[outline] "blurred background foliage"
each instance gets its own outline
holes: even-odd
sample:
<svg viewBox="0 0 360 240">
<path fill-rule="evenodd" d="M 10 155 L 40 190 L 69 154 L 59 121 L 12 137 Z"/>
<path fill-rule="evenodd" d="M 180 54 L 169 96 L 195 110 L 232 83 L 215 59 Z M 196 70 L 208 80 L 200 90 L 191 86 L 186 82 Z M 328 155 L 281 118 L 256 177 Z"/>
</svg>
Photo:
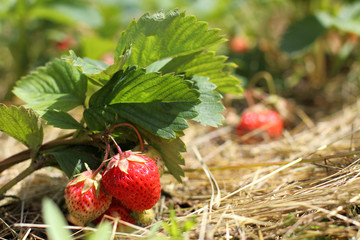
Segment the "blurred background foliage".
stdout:
<svg viewBox="0 0 360 240">
<path fill-rule="evenodd" d="M 201 20 L 207 21 L 211 27 L 221 28 L 223 33 L 230 41 L 217 52 L 228 56 L 230 60 L 238 65 L 235 74 L 242 79 L 245 89 L 258 73 L 269 73 L 276 86 L 276 93 L 281 96 L 294 99 L 300 104 L 326 107 L 355 101 L 359 92 L 359 75 L 360 69 L 358 36 L 360 32 L 360 3 L 354 0 L 217 0 L 175 0 L 171 1 L 155 0 L 0 0 L 0 102 L 16 103 L 11 90 L 18 79 L 37 67 L 43 65 L 52 58 L 67 54 L 69 49 L 73 49 L 80 56 L 111 62 L 113 58 L 111 54 L 115 47 L 118 36 L 131 20 L 139 17 L 146 12 L 152 12 L 162 10 L 166 11 L 176 8 L 196 16 Z M 256 86 L 265 88 L 265 83 L 259 81 Z"/>
</svg>

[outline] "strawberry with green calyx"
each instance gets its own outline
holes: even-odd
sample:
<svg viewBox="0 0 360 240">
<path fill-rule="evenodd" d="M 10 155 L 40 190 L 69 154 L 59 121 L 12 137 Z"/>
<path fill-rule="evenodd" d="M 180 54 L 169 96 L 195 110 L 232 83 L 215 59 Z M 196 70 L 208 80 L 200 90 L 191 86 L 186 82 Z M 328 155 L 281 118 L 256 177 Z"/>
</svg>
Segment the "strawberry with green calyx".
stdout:
<svg viewBox="0 0 360 240">
<path fill-rule="evenodd" d="M 163 175 L 165 167 L 165 164 L 160 153 L 152 146 L 150 145 L 145 145 L 144 148 L 144 152 L 141 153 L 151 158 L 156 164 L 158 168 L 160 177 Z M 138 146 L 133 149 L 133 150 L 136 154 L 140 150 L 140 146 Z"/>
<path fill-rule="evenodd" d="M 111 203 L 112 197 L 103 191 L 101 187 L 101 183 L 100 179 L 101 175 L 97 174 L 94 176 L 93 171 L 87 170 L 71 181 L 67 185 L 65 189 L 65 201 L 67 205 L 69 211 L 68 220 L 72 223 L 76 225 L 83 226 L 97 218 L 107 210 Z"/>
<path fill-rule="evenodd" d="M 102 174 L 102 183 L 105 190 L 123 203 L 124 206 L 135 211 L 141 211 L 152 208 L 160 198 L 161 190 L 159 171 L 155 162 L 150 158 L 144 155 L 136 154 L 131 151 L 122 152 L 119 148 L 119 153 L 112 158 L 105 169 Z"/>
<path fill-rule="evenodd" d="M 152 208 L 160 198 L 161 190 L 159 171 L 155 162 L 150 157 L 130 151 L 123 152 L 116 142 L 113 137 L 109 134 L 109 136 L 115 144 L 119 153 L 112 157 L 102 174 L 102 185 L 107 192 L 122 202 L 124 206 L 134 211 L 143 211 Z M 141 152 L 144 152 L 144 146 L 143 141 L 139 132 L 132 124 L 126 123 L 121 123 L 110 127 L 109 133 L 117 127 L 120 126 L 128 126 L 133 128 L 136 132 L 139 139 Z"/>
<path fill-rule="evenodd" d="M 98 168 L 97 170 L 93 171 L 89 169 L 78 176 L 74 179 L 68 183 L 65 189 L 65 200 L 69 211 L 68 220 L 74 224 L 77 225 L 83 226 L 97 218 L 107 210 L 111 203 L 112 197 L 103 191 L 100 180 L 101 178 L 100 171 L 103 167 L 105 163 L 109 153 L 110 148 L 109 144 L 108 139 L 105 140 L 107 147 L 103 162 Z"/>
</svg>

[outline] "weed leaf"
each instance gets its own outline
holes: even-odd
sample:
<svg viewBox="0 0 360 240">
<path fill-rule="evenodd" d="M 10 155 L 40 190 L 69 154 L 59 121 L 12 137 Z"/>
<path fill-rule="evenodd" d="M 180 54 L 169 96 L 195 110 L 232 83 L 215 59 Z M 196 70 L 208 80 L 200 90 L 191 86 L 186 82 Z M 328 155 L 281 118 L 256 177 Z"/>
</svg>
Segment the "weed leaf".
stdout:
<svg viewBox="0 0 360 240">
<path fill-rule="evenodd" d="M 72 239 L 70 230 L 66 229 L 65 228 L 66 224 L 67 226 L 66 221 L 62 213 L 55 203 L 52 200 L 48 198 L 44 198 L 42 203 L 42 207 L 44 222 L 49 225 L 46 229 L 47 234 L 50 240 L 70 240 Z"/>
<path fill-rule="evenodd" d="M 97 240 L 101 239 L 105 240 L 109 240 L 111 239 L 112 229 L 112 225 L 110 222 L 106 221 L 102 222 L 97 226 L 97 231 L 94 232 L 88 235 L 85 239 L 88 240 Z"/>
</svg>

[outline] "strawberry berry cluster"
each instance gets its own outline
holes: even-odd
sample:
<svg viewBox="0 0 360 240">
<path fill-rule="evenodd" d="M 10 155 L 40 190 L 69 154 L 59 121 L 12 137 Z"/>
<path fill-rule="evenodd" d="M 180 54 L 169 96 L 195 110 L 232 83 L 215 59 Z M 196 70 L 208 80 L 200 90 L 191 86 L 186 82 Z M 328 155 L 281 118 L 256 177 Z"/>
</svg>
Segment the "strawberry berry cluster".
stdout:
<svg viewBox="0 0 360 240">
<path fill-rule="evenodd" d="M 159 153 L 152 147 L 148 145 L 146 153 L 140 135 L 138 134 L 140 140 L 142 152 L 130 151 L 122 152 L 120 148 L 112 137 L 117 147 L 119 153 L 112 157 L 103 171 L 99 173 L 106 161 L 109 150 L 109 144 L 106 138 L 107 148 L 103 163 L 97 170 L 87 170 L 68 183 L 65 189 L 65 200 L 69 211 L 68 220 L 74 224 L 82 226 L 91 222 L 98 223 L 104 219 L 114 219 L 119 218 L 123 221 L 140 224 L 144 223 L 144 215 L 151 215 L 152 207 L 156 204 L 160 197 L 161 191 L 160 177 L 164 170 L 164 163 Z"/>
</svg>

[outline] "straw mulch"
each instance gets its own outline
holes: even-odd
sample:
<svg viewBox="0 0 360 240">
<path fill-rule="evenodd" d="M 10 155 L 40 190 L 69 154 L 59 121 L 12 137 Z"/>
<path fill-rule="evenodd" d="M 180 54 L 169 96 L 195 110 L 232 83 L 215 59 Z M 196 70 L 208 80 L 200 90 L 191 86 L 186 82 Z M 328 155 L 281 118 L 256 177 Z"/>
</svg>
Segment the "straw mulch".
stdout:
<svg viewBox="0 0 360 240">
<path fill-rule="evenodd" d="M 184 155 L 186 160 L 186 176 L 181 183 L 177 183 L 172 176 L 166 175 L 162 177 L 163 195 L 154 209 L 156 213 L 156 222 L 168 220 L 171 205 L 176 209 L 177 220 L 180 225 L 192 218 L 196 217 L 196 224 L 191 231 L 184 233 L 184 238 L 195 239 L 307 239 L 360 239 L 360 216 L 360 179 L 359 150 L 360 136 L 360 102 L 346 107 L 334 115 L 317 122 L 312 122 L 307 118 L 292 130 L 286 131 L 282 139 L 255 144 L 242 144 L 235 134 L 232 126 L 226 126 L 216 129 L 205 128 L 193 123 L 187 131 L 184 139 L 189 151 Z M 61 208 L 65 209 L 62 197 L 62 191 L 67 181 L 60 172 L 49 169 L 44 169 L 20 183 L 12 192 L 20 197 L 19 201 L 4 203 L 0 209 L 0 238 L 29 239 L 46 238 L 41 220 L 40 199 L 45 195 L 52 197 Z M 153 226 L 139 228 L 131 234 L 117 233 L 117 237 L 134 239 L 150 235 L 149 229 Z M 3 137 L 3 144 L 8 146 L 12 144 L 8 138 Z M 166 232 L 161 227 L 157 234 L 165 237 Z M 73 228 L 76 236 L 82 236 L 83 232 Z M 0 184 L 8 178 L 0 174 Z"/>
</svg>

